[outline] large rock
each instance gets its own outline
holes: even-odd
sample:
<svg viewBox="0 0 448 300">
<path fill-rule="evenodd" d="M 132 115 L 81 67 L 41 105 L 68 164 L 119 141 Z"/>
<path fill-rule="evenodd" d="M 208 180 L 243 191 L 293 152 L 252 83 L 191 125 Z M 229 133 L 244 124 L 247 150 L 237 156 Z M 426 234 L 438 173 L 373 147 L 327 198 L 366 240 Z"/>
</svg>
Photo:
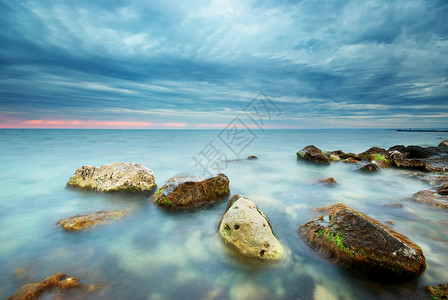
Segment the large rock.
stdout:
<svg viewBox="0 0 448 300">
<path fill-rule="evenodd" d="M 324 152 L 318 148 L 313 145 L 308 145 L 301 150 L 297 152 L 297 158 L 305 160 L 319 164 L 329 165 L 330 161 L 325 152 Z"/>
<path fill-rule="evenodd" d="M 338 156 L 339 158 L 344 160 L 345 159 L 352 158 L 356 160 L 358 160 L 360 159 L 357 154 L 353 153 L 346 153 L 341 150 L 334 150 L 336 151 L 332 151 L 329 153 Z"/>
<path fill-rule="evenodd" d="M 78 288 L 82 287 L 77 278 L 73 277 L 69 277 L 65 274 L 60 273 L 56 273 L 40 282 L 36 283 L 27 284 L 18 289 L 15 293 L 8 298 L 8 300 L 32 300 L 39 299 L 43 295 L 54 291 L 55 289 L 61 291 L 66 291 L 70 289 Z"/>
<path fill-rule="evenodd" d="M 352 268 L 381 279 L 401 281 L 415 277 L 425 270 L 426 264 L 422 250 L 405 236 L 396 232 L 373 219 L 340 203 L 317 210 L 324 214 L 315 218 L 298 228 L 301 235 L 311 247 L 336 260 L 340 265 Z"/>
<path fill-rule="evenodd" d="M 270 260 L 277 260 L 282 258 L 284 254 L 283 247 L 273 234 L 272 229 L 264 213 L 260 211 L 254 202 L 246 197 L 236 193 L 230 200 L 227 206 L 227 210 L 223 217 L 219 227 L 219 233 L 227 243 L 235 247 L 238 251 L 247 256 Z"/>
<path fill-rule="evenodd" d="M 154 203 L 160 206 L 173 208 L 192 207 L 205 204 L 228 195 L 230 194 L 229 185 L 229 178 L 224 174 L 221 173 L 214 176 L 205 177 L 189 176 L 191 177 L 175 176 L 168 180 L 153 196 Z"/>
<path fill-rule="evenodd" d="M 358 156 L 360 159 L 369 160 L 369 161 L 373 159 L 374 156 L 379 155 L 380 155 L 386 158 L 389 158 L 389 154 L 385 149 L 377 147 L 372 147 L 367 150 L 363 152 L 358 154 Z"/>
<path fill-rule="evenodd" d="M 444 148 L 448 148 L 448 140 L 445 140 L 441 142 L 438 146 L 439 147 Z"/>
<path fill-rule="evenodd" d="M 444 208 L 448 208 L 448 196 L 439 194 L 435 191 L 427 190 L 421 190 L 413 195 L 411 199 L 418 202 L 429 204 L 436 207 Z"/>
<path fill-rule="evenodd" d="M 91 214 L 77 215 L 58 221 L 57 224 L 61 226 L 64 230 L 69 231 L 79 231 L 87 228 L 92 227 L 99 225 L 103 225 L 119 219 L 123 216 L 129 211 L 125 210 L 122 210 L 120 211 L 104 211 L 96 212 Z"/>
<path fill-rule="evenodd" d="M 84 166 L 76 170 L 75 174 L 70 179 L 67 184 L 69 186 L 84 189 L 107 192 L 112 191 L 128 191 L 147 192 L 152 190 L 157 187 L 153 172 L 145 166 L 140 164 L 120 162 L 114 162 L 116 163 L 102 165 L 101 167 L 89 166 Z"/>
</svg>

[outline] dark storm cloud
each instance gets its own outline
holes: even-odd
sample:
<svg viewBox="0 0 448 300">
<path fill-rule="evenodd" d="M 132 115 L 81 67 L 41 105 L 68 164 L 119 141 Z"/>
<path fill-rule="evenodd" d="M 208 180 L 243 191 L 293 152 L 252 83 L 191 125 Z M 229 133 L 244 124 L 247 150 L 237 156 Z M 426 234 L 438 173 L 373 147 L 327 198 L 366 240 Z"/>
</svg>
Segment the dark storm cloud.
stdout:
<svg viewBox="0 0 448 300">
<path fill-rule="evenodd" d="M 199 1 L 192 3 L 180 3 L 172 1 L 66 1 L 0 1 L 0 119 L 92 119 L 184 122 L 192 126 L 197 123 L 225 123 L 238 113 L 253 96 L 264 90 L 286 113 L 274 124 L 283 127 L 415 127 L 415 119 L 423 127 L 445 127 L 448 120 L 448 62 L 448 26 L 445 17 L 448 13 L 448 5 L 443 1 L 376 1 L 372 2 L 344 1 L 258 1 L 242 3 L 238 1 Z"/>
</svg>

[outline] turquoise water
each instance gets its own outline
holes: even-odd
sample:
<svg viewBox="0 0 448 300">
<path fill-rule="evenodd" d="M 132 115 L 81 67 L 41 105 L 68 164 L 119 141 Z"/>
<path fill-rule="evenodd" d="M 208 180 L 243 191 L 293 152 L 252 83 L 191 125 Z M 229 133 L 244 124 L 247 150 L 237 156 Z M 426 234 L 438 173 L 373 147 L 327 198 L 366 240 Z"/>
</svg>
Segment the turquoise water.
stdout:
<svg viewBox="0 0 448 300">
<path fill-rule="evenodd" d="M 231 160 L 235 155 L 219 139 L 219 131 L 205 130 L 0 130 L 0 256 L 0 299 L 5 299 L 24 283 L 12 274 L 19 268 L 25 268 L 31 281 L 37 281 L 56 272 L 63 272 L 76 277 L 84 284 L 108 283 L 100 292 L 90 295 L 93 299 L 399 299 L 417 295 L 426 284 L 448 283 L 448 248 L 447 211 L 406 200 L 414 193 L 429 186 L 425 183 L 407 176 L 411 171 L 384 169 L 378 174 L 366 175 L 354 172 L 352 165 L 335 163 L 328 167 L 315 166 L 297 161 L 295 153 L 306 145 L 313 144 L 324 150 L 340 150 L 358 153 L 374 146 L 387 148 L 396 144 L 428 146 L 436 146 L 443 139 L 448 139 L 448 133 L 397 132 L 392 130 L 296 130 L 254 131 L 256 137 L 241 153 L 241 158 L 255 153 L 260 159 L 231 161 L 223 172 L 230 178 L 231 194 L 240 193 L 249 196 L 268 217 L 276 235 L 286 250 L 285 258 L 280 263 L 268 264 L 242 258 L 224 244 L 217 231 L 228 198 L 209 206 L 191 211 L 170 212 L 153 205 L 148 195 L 95 193 L 66 189 L 65 184 L 77 168 L 83 165 L 100 165 L 117 161 L 142 163 L 154 171 L 159 187 L 172 176 L 183 173 L 202 174 L 193 158 L 210 142 Z M 395 230 L 406 235 L 422 248 L 427 260 L 427 269 L 415 282 L 404 284 L 379 284 L 340 268 L 311 250 L 297 235 L 297 227 L 315 216 L 313 208 L 329 205 L 342 202 L 380 221 L 394 220 Z M 82 213 L 131 207 L 132 212 L 120 221 L 80 233 L 66 233 L 54 224 L 60 219 Z M 315 179 L 333 176 L 340 184 L 335 189 L 314 184 Z M 398 202 L 405 204 L 402 208 L 391 208 L 384 205 Z"/>
</svg>

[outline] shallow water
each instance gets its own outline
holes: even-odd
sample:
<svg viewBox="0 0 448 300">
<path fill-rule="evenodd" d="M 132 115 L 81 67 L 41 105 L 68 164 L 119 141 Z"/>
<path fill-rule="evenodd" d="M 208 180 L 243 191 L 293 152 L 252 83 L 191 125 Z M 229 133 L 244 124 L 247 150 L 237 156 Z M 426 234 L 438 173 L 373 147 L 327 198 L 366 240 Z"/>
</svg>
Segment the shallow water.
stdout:
<svg viewBox="0 0 448 300">
<path fill-rule="evenodd" d="M 276 235 L 286 250 L 285 258 L 280 263 L 265 263 L 242 258 L 223 243 L 216 230 L 229 198 L 203 208 L 178 212 L 166 211 L 153 205 L 149 195 L 93 193 L 67 189 L 65 184 L 77 168 L 83 165 L 98 165 L 119 161 L 143 163 L 154 171 L 158 187 L 173 175 L 184 173 L 198 174 L 202 172 L 193 159 L 211 141 L 230 159 L 235 158 L 218 138 L 220 131 L 204 130 L 0 130 L 0 240 L 0 299 L 6 298 L 25 282 L 13 275 L 17 268 L 27 268 L 29 280 L 37 281 L 56 272 L 63 272 L 76 277 L 84 284 L 107 283 L 106 287 L 90 297 L 97 299 L 406 299 L 420 294 L 425 285 L 448 282 L 448 238 L 447 221 L 448 211 L 409 201 L 411 194 L 430 186 L 417 179 L 406 177 L 411 171 L 384 169 L 378 174 L 367 175 L 354 172 L 351 164 L 335 163 L 328 167 L 316 166 L 297 161 L 295 152 L 311 143 L 324 150 L 340 150 L 358 153 L 372 146 L 387 148 L 397 144 L 435 146 L 443 139 L 448 139 L 448 133 L 397 132 L 392 130 L 296 130 L 256 131 L 257 138 L 240 153 L 243 158 L 254 152 L 260 159 L 232 161 L 223 172 L 230 178 L 231 194 L 240 193 L 249 196 L 268 217 Z M 380 221 L 394 220 L 394 230 L 406 235 L 421 247 L 427 260 L 427 269 L 415 282 L 404 284 L 379 284 L 337 266 L 309 248 L 297 235 L 297 227 L 315 216 L 313 208 L 330 205 L 341 202 Z M 132 213 L 120 221 L 80 233 L 66 233 L 54 224 L 59 220 L 76 214 L 131 207 Z M 333 188 L 314 184 L 315 179 L 333 176 L 340 184 Z M 384 205 L 398 202 L 405 204 L 402 208 L 391 208 Z"/>
</svg>

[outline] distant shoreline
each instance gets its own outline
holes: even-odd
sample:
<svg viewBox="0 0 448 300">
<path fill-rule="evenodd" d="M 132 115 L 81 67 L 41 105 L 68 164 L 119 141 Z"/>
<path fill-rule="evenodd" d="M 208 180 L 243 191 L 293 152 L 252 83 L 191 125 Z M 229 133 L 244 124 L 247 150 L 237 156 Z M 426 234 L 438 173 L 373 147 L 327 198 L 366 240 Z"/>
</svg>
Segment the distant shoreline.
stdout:
<svg viewBox="0 0 448 300">
<path fill-rule="evenodd" d="M 397 131 L 414 132 L 448 132 L 448 130 L 433 130 L 417 129 L 397 129 Z"/>
</svg>

